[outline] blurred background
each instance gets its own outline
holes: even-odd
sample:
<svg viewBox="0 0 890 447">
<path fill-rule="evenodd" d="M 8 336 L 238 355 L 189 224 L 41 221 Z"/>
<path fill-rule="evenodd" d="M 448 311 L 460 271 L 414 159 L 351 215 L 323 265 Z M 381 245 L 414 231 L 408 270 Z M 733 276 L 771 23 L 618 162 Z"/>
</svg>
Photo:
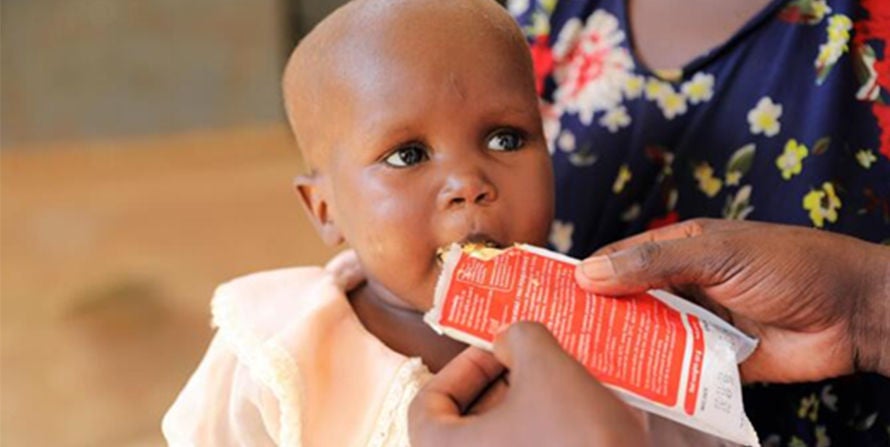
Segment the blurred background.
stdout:
<svg viewBox="0 0 890 447">
<path fill-rule="evenodd" d="M 211 335 L 208 304 L 216 284 L 246 272 L 299 264 L 320 263 L 330 256 L 306 221 L 289 187 L 300 160 L 284 122 L 278 80 L 287 55 L 299 37 L 343 0 L 2 0 L 0 7 L 0 291 L 0 446 L 163 446 L 159 420 L 200 359 Z"/>
</svg>

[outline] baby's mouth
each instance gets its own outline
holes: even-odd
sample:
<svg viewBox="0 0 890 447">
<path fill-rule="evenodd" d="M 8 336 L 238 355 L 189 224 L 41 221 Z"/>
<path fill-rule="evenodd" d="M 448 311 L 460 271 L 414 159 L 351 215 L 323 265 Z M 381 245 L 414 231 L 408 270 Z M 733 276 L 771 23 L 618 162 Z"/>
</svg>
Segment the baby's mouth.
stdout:
<svg viewBox="0 0 890 447">
<path fill-rule="evenodd" d="M 469 235 L 461 240 L 444 245 L 438 248 L 436 252 L 436 259 L 439 266 L 443 265 L 445 256 L 455 242 L 460 245 L 463 250 L 475 250 L 490 249 L 499 250 L 505 248 L 505 244 L 485 234 L 478 233 Z"/>
</svg>

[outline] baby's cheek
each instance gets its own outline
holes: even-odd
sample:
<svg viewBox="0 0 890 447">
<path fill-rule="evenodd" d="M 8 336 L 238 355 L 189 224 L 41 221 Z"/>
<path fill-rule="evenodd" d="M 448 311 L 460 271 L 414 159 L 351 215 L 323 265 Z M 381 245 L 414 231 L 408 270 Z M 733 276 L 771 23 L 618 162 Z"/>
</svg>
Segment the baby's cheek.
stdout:
<svg viewBox="0 0 890 447">
<path fill-rule="evenodd" d="M 549 231 L 553 218 L 553 209 L 546 201 L 546 197 L 529 197 L 527 201 L 521 206 L 524 208 L 525 216 L 521 221 L 523 225 L 522 230 L 526 240 L 524 242 L 536 245 L 545 245 L 549 236 Z"/>
</svg>

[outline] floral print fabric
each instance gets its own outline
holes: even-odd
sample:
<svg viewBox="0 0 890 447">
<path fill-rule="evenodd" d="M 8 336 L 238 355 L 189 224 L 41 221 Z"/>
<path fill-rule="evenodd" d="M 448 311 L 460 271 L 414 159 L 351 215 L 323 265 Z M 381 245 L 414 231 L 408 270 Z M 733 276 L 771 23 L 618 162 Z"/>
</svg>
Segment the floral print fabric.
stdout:
<svg viewBox="0 0 890 447">
<path fill-rule="evenodd" d="M 507 4 L 528 37 L 557 184 L 556 217 L 550 239 L 553 248 L 581 259 L 605 244 L 649 229 L 696 217 L 744 219 L 808 226 L 890 245 L 890 62 L 887 45 L 890 36 L 890 2 L 882 0 L 774 0 L 727 41 L 676 70 L 651 70 L 635 58 L 624 0 L 514 0 Z M 765 444 L 786 446 L 890 445 L 890 380 L 874 375 L 858 375 L 814 384 L 748 387 L 745 397 L 749 413 Z"/>
</svg>

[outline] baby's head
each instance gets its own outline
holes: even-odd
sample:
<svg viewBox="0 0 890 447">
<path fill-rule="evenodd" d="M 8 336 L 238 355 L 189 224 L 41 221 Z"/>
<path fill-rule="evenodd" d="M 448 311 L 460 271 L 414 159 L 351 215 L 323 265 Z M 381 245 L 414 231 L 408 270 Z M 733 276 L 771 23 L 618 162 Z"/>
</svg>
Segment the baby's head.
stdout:
<svg viewBox="0 0 890 447">
<path fill-rule="evenodd" d="M 295 49 L 282 80 L 288 118 L 311 173 L 296 180 L 297 191 L 326 244 L 346 242 L 357 251 L 372 290 L 421 311 L 431 307 L 434 287 L 440 271 L 435 251 L 450 242 L 477 241 L 504 246 L 516 242 L 544 245 L 553 213 L 553 190 L 551 166 L 542 129 L 528 49 L 515 22 L 494 0 L 358 0 L 345 5 L 318 25 Z"/>
</svg>

